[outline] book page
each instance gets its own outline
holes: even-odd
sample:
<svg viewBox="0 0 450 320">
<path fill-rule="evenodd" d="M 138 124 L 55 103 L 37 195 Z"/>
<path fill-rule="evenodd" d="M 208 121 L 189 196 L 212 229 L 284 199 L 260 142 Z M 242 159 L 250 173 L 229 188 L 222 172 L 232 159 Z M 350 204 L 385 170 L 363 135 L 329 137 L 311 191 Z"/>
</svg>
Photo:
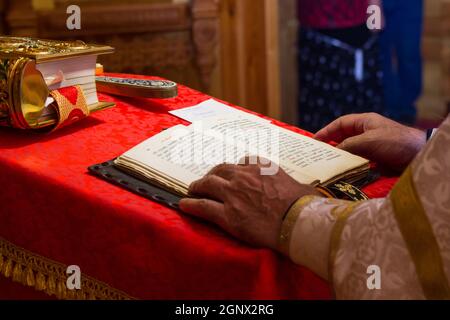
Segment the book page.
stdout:
<svg viewBox="0 0 450 320">
<path fill-rule="evenodd" d="M 278 165 L 300 183 L 310 184 L 327 181 L 348 171 L 356 169 L 369 162 L 365 159 L 355 156 L 326 144 L 290 131 L 266 122 L 258 121 L 248 117 L 241 117 L 234 115 L 228 115 L 195 122 L 188 127 L 181 125 L 169 129 L 151 138 L 119 157 L 119 163 L 128 162 L 128 167 L 132 166 L 140 172 L 148 171 L 151 175 L 163 178 L 167 185 L 179 185 L 186 188 L 193 182 L 201 178 L 217 165 L 224 163 L 236 164 L 244 157 L 248 155 L 259 156 L 269 159 Z"/>
<path fill-rule="evenodd" d="M 151 138 L 122 155 L 120 158 L 127 159 L 138 163 L 138 165 L 143 166 L 149 170 L 159 172 L 160 176 L 165 176 L 171 180 L 176 182 L 184 186 L 188 186 L 193 182 L 200 179 L 216 166 L 223 163 L 237 163 L 245 154 L 244 150 L 236 146 L 227 145 L 219 135 L 211 134 L 206 134 L 201 131 L 196 131 L 193 126 L 187 127 L 180 125 L 169 129 Z"/>
<path fill-rule="evenodd" d="M 281 128 L 279 137 L 280 139 L 280 157 L 281 161 L 289 163 L 289 166 L 298 172 L 304 172 L 323 183 L 337 176 L 370 163 L 368 160 L 316 140 L 293 132 L 286 129 Z"/>
<path fill-rule="evenodd" d="M 225 137 L 228 144 L 241 144 L 246 151 L 246 154 L 257 155 L 269 159 L 277 164 L 298 181 L 304 183 L 311 183 L 317 180 L 324 182 L 329 180 L 336 176 L 357 168 L 369 163 L 367 160 L 313 139 L 269 123 L 259 122 L 249 118 L 222 117 L 208 120 L 202 122 L 205 130 L 212 130 L 218 132 Z"/>
<path fill-rule="evenodd" d="M 256 121 L 266 122 L 270 122 L 270 121 L 253 114 L 231 107 L 220 102 L 214 99 L 209 99 L 194 106 L 179 109 L 171 111 L 169 113 L 182 119 L 192 123 L 199 121 L 203 121 L 209 118 L 214 118 L 222 116 L 228 116 L 232 114 L 237 117 L 247 117 L 252 118 Z"/>
<path fill-rule="evenodd" d="M 89 55 L 87 56 L 82 56 L 74 57 L 69 59 L 44 62 L 36 65 L 36 69 L 40 71 L 49 89 L 52 90 L 76 85 L 80 85 L 84 94 L 88 105 L 94 104 L 99 102 L 98 100 L 95 82 L 95 69 L 97 57 L 96 55 Z"/>
</svg>

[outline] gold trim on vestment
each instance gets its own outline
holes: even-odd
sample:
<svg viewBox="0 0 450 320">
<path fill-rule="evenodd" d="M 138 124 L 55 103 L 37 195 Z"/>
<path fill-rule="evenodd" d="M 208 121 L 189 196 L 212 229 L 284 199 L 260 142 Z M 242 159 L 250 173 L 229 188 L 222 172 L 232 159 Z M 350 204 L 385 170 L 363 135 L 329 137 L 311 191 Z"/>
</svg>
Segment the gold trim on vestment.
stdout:
<svg viewBox="0 0 450 320">
<path fill-rule="evenodd" d="M 449 283 L 445 273 L 439 246 L 436 239 L 430 222 L 416 190 L 413 179 L 413 172 L 411 167 L 409 167 L 394 188 L 390 196 L 396 220 L 413 262 L 424 294 L 427 299 L 450 299 L 450 292 Z"/>
<path fill-rule="evenodd" d="M 0 237 L 0 274 L 9 279 L 20 284 L 31 287 L 39 291 L 42 291 L 51 296 L 55 296 L 59 299 L 70 300 L 129 300 L 133 298 L 121 291 L 113 288 L 106 284 L 84 274 L 81 275 L 81 290 L 69 290 L 66 285 L 67 277 L 66 271 L 68 266 L 33 253 L 27 250 L 17 246 Z"/>
<path fill-rule="evenodd" d="M 298 219 L 300 214 L 307 205 L 308 205 L 314 200 L 321 199 L 316 196 L 306 196 L 297 200 L 290 208 L 282 224 L 281 230 L 278 247 L 281 252 L 290 258 L 290 245 L 292 234 L 295 224 Z"/>
<path fill-rule="evenodd" d="M 361 205 L 361 202 L 348 202 L 350 203 L 343 208 L 339 206 L 334 208 L 331 213 L 336 220 L 331 233 L 330 242 L 329 256 L 328 265 L 328 278 L 333 287 L 334 292 L 334 268 L 336 256 L 338 251 L 340 247 L 341 237 L 347 221 L 348 219 L 353 213 L 357 206 Z"/>
</svg>

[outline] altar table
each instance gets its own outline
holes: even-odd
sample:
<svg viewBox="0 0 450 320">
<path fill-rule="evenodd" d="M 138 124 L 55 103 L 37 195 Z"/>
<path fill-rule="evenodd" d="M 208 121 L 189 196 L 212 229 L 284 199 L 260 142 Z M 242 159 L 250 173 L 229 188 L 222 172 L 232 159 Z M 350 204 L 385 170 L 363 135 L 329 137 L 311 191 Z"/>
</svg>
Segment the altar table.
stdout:
<svg viewBox="0 0 450 320">
<path fill-rule="evenodd" d="M 0 127 L 0 298 L 48 298 L 47 292 L 54 298 L 142 299 L 332 299 L 330 286 L 307 269 L 295 265 L 286 258 L 270 250 L 253 248 L 232 238 L 214 226 L 148 200 L 90 175 L 87 170 L 88 166 L 115 158 L 132 147 L 164 129 L 185 122 L 169 114 L 171 110 L 195 105 L 211 97 L 180 85 L 178 98 L 164 100 L 115 97 L 99 94 L 102 100 L 115 101 L 118 106 L 95 114 L 72 126 L 50 134 L 38 134 Z M 71 264 L 81 268 L 83 283 L 88 289 L 81 292 L 70 292 L 62 288 L 65 268 Z M 383 178 L 364 189 L 370 197 L 385 197 L 397 179 Z M 301 133 L 307 133 L 276 121 L 274 123 Z"/>
</svg>

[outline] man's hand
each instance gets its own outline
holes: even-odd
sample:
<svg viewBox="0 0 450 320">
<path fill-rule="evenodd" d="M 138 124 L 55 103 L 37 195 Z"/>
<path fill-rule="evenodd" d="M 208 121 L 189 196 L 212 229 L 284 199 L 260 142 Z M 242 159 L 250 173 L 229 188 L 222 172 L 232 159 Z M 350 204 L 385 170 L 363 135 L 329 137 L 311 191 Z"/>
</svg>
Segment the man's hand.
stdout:
<svg viewBox="0 0 450 320">
<path fill-rule="evenodd" d="M 202 199 L 183 199 L 180 203 L 180 208 L 185 212 L 210 221 L 218 225 L 232 235 L 252 245 L 276 249 L 281 230 L 282 220 L 290 206 L 298 199 L 306 195 L 320 195 L 313 187 L 298 183 L 280 168 L 277 174 L 272 176 L 261 175 L 261 165 L 229 165 L 225 164 L 214 168 L 206 177 L 190 185 L 190 194 Z"/>
<path fill-rule="evenodd" d="M 333 141 L 339 143 L 338 148 L 339 148 L 372 160 L 383 166 L 396 171 L 403 171 L 410 163 L 426 143 L 426 133 L 417 129 L 405 126 L 374 113 L 369 113 L 344 116 L 336 120 L 320 131 L 315 136 L 316 139 L 326 142 Z"/>
</svg>

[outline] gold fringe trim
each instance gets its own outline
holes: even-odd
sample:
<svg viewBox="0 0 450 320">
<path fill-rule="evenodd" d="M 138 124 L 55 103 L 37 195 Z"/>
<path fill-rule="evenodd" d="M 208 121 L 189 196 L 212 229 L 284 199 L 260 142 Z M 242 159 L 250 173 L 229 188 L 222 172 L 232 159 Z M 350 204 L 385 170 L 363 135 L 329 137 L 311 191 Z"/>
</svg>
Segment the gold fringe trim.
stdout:
<svg viewBox="0 0 450 320">
<path fill-rule="evenodd" d="M 119 290 L 115 289 L 104 283 L 84 274 L 81 275 L 81 290 L 69 290 L 66 285 L 67 277 L 66 271 L 68 267 L 62 264 L 38 255 L 17 246 L 0 237 L 0 274 L 13 281 L 46 293 L 59 299 L 72 300 L 129 300 L 134 298 Z"/>
</svg>

